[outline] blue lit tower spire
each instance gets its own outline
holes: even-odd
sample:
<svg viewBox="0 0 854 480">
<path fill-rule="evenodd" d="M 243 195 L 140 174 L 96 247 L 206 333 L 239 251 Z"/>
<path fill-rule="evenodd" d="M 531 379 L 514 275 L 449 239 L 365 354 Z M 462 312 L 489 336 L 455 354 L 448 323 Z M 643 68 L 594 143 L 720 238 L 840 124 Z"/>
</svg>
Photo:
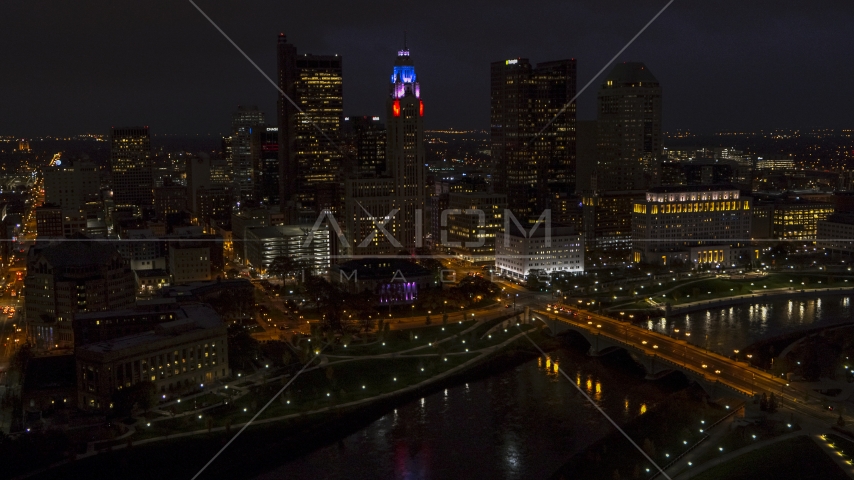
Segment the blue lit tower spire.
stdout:
<svg viewBox="0 0 854 480">
<path fill-rule="evenodd" d="M 395 99 L 399 99 L 409 95 L 415 96 L 415 98 L 420 99 L 420 86 L 416 80 L 415 68 L 411 59 L 409 50 L 405 48 L 403 50 L 399 50 L 397 59 L 393 68 L 393 73 L 391 77 L 391 96 Z"/>
<path fill-rule="evenodd" d="M 393 69 L 390 87 L 390 96 L 387 101 L 387 173 L 394 181 L 394 204 L 400 211 L 394 225 L 403 246 L 410 250 L 423 245 L 422 227 L 426 188 L 425 167 L 425 154 L 423 142 L 423 125 L 424 105 L 420 95 L 420 87 L 409 50 L 405 46 L 398 53 Z"/>
</svg>

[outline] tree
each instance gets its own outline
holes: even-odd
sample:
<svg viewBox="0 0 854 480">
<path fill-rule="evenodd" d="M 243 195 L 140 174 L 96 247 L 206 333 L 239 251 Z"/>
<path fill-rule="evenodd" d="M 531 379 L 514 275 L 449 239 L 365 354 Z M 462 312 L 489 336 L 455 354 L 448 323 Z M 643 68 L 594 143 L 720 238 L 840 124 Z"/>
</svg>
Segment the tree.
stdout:
<svg viewBox="0 0 854 480">
<path fill-rule="evenodd" d="M 321 277 L 313 276 L 309 276 L 305 282 L 306 294 L 308 298 L 317 308 L 318 312 L 321 316 L 321 328 L 326 331 L 342 332 L 346 326 L 343 316 L 343 308 L 349 295 L 339 287 L 333 284 Z"/>
<path fill-rule="evenodd" d="M 768 400 L 767 411 L 771 413 L 773 413 L 777 411 L 778 405 L 778 401 L 776 395 L 772 392 Z"/>
<path fill-rule="evenodd" d="M 285 255 L 283 256 L 278 256 L 274 258 L 267 270 L 268 274 L 279 278 L 284 282 L 285 278 L 293 275 L 297 275 L 297 283 L 301 281 L 301 275 L 307 266 L 303 260 L 296 260 L 290 256 Z"/>
<path fill-rule="evenodd" d="M 25 343 L 16 350 L 12 359 L 12 367 L 20 371 L 24 370 L 28 361 L 34 356 L 32 349 L 32 345 L 28 343 Z"/>
<path fill-rule="evenodd" d="M 147 412 L 157 404 L 157 389 L 155 383 L 150 381 L 141 381 L 134 386 L 136 390 L 135 395 L 137 406 L 144 411 Z"/>
<path fill-rule="evenodd" d="M 245 369 L 247 364 L 252 362 L 257 357 L 259 350 L 259 343 L 249 335 L 244 327 L 237 325 L 233 325 L 228 328 L 228 341 L 229 367 L 233 369 Z"/>
</svg>

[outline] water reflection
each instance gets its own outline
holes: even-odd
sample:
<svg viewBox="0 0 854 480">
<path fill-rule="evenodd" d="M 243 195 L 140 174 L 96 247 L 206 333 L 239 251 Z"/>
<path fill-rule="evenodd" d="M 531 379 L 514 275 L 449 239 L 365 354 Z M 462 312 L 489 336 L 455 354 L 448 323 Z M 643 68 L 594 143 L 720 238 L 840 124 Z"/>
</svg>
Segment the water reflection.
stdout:
<svg viewBox="0 0 854 480">
<path fill-rule="evenodd" d="M 686 338 L 684 333 L 691 332 L 690 342 L 722 352 L 730 352 L 736 348 L 742 348 L 758 340 L 800 328 L 807 328 L 825 323 L 830 324 L 851 320 L 854 315 L 850 295 L 835 295 L 817 298 L 781 299 L 696 312 L 675 316 L 669 319 L 645 322 L 647 326 L 657 331 Z M 678 328 L 681 333 L 674 333 Z"/>
<path fill-rule="evenodd" d="M 644 381 L 641 374 L 631 374 L 614 359 L 604 361 L 608 366 L 579 352 L 561 350 L 482 380 L 451 387 L 401 406 L 335 445 L 321 448 L 260 477 L 264 479 L 283 478 L 366 479 L 428 479 L 489 478 L 516 479 L 547 478 L 571 456 L 611 431 L 612 427 L 558 370 L 562 368 L 575 372 L 575 385 L 589 393 L 590 397 L 619 424 L 644 413 L 666 397 L 666 393 L 654 385 Z"/>
</svg>

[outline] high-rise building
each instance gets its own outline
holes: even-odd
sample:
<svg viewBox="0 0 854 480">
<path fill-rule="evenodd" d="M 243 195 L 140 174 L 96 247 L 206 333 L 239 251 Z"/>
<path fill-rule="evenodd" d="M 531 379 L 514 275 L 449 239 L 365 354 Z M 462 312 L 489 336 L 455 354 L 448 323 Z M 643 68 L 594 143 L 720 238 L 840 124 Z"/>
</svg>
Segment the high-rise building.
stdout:
<svg viewBox="0 0 854 480">
<path fill-rule="evenodd" d="M 255 161 L 254 172 L 255 199 L 266 205 L 279 205 L 279 183 L 280 179 L 279 164 L 279 127 L 260 126 L 253 130 L 252 139 L 252 155 Z"/>
<path fill-rule="evenodd" d="M 351 171 L 347 173 L 371 174 L 380 175 L 386 170 L 386 130 L 379 116 L 351 116 L 344 118 L 343 134 L 353 165 L 348 165 Z"/>
<path fill-rule="evenodd" d="M 89 160 L 80 160 L 66 161 L 58 158 L 49 166 L 44 169 L 44 184 L 45 198 L 44 203 L 54 204 L 64 209 L 81 209 L 89 200 L 98 199 L 100 193 L 100 183 L 97 166 Z"/>
<path fill-rule="evenodd" d="M 252 149 L 252 143 L 253 131 L 259 129 L 265 122 L 263 113 L 255 106 L 238 106 L 238 110 L 232 115 L 231 134 L 229 138 L 230 146 L 227 150 L 229 155 L 228 160 L 231 170 L 236 194 L 241 201 L 250 201 L 254 199 L 255 193 L 254 177 L 257 160 L 255 156 L 259 152 Z"/>
<path fill-rule="evenodd" d="M 345 208 L 346 228 L 352 243 L 350 253 L 361 255 L 370 255 L 407 250 L 411 251 L 423 245 L 424 236 L 423 225 L 426 194 L 425 155 L 423 140 L 423 125 L 424 105 L 409 49 L 399 50 L 393 70 L 390 87 L 390 95 L 387 101 L 387 123 L 386 170 L 384 176 L 375 178 L 351 178 L 346 181 Z M 388 238 L 384 230 L 393 238 Z"/>
<path fill-rule="evenodd" d="M 600 191 L 621 191 L 647 188 L 651 170 L 662 155 L 662 90 L 658 81 L 643 63 L 627 62 L 616 65 L 607 76 L 598 93 L 598 163 L 595 188 Z"/>
<path fill-rule="evenodd" d="M 135 206 L 139 208 L 153 205 L 153 195 L 154 179 L 149 130 L 148 127 L 132 127 L 130 128 L 112 128 L 111 158 L 111 183 L 114 201 L 117 206 Z"/>
<path fill-rule="evenodd" d="M 284 204 L 290 201 L 299 201 L 305 206 L 320 211 L 330 206 L 319 203 L 316 193 L 318 185 L 326 183 L 340 183 L 342 153 L 339 149 L 341 121 L 343 117 L 343 85 L 342 58 L 337 55 L 298 55 L 295 47 L 288 43 L 284 33 L 278 36 L 278 59 L 279 87 L 298 107 L 280 95 L 278 101 L 278 113 L 280 173 L 280 201 Z"/>
<path fill-rule="evenodd" d="M 177 213 L 186 210 L 188 201 L 187 192 L 187 187 L 173 184 L 168 180 L 166 185 L 154 188 L 154 199 L 155 213 L 160 220 L 166 219 L 168 215 Z"/>
<path fill-rule="evenodd" d="M 562 189 L 575 188 L 576 160 L 576 103 L 567 104 L 576 94 L 576 60 L 572 59 L 546 62 L 532 66 L 528 59 L 519 58 L 491 63 L 491 152 L 495 168 L 496 190 L 508 195 L 509 206 L 517 216 L 536 216 L 548 206 L 550 186 L 563 183 Z"/>
<path fill-rule="evenodd" d="M 186 166 L 187 208 L 192 212 L 197 215 L 199 214 L 197 204 L 197 193 L 200 188 L 210 188 L 212 184 L 211 179 L 211 159 L 207 154 L 196 156 L 188 156 L 186 159 Z"/>
</svg>

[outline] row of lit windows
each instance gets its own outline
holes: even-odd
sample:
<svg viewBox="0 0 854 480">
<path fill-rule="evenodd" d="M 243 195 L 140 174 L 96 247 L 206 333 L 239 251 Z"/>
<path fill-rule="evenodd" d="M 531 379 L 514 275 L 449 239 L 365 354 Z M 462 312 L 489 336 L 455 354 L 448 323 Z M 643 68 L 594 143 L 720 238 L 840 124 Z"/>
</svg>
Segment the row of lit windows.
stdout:
<svg viewBox="0 0 854 480">
<path fill-rule="evenodd" d="M 674 203 L 659 205 L 650 205 L 638 203 L 634 205 L 634 213 L 645 214 L 651 214 L 692 213 L 707 212 L 728 211 L 749 210 L 750 206 L 749 201 L 714 201 L 712 202 Z"/>
</svg>

